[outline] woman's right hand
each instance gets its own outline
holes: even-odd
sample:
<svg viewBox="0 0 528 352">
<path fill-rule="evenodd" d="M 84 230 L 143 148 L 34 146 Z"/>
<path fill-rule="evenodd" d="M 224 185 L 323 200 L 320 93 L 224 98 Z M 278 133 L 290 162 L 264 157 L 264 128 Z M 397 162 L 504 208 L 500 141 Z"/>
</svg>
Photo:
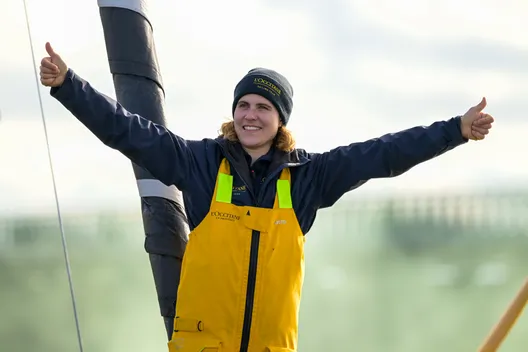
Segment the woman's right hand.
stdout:
<svg viewBox="0 0 528 352">
<path fill-rule="evenodd" d="M 40 69 L 40 80 L 43 85 L 49 87 L 57 87 L 61 86 L 65 79 L 68 68 L 66 64 L 57 53 L 56 54 L 48 41 L 45 46 L 47 52 L 49 56 L 42 59 Z"/>
</svg>

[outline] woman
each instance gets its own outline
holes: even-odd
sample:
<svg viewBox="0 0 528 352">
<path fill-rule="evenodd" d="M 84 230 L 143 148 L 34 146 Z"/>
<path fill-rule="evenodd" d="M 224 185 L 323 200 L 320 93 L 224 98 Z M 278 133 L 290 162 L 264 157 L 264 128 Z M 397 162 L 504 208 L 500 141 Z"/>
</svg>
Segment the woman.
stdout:
<svg viewBox="0 0 528 352">
<path fill-rule="evenodd" d="M 135 163 L 145 168 L 166 185 L 174 185 L 182 191 L 191 232 L 183 262 L 173 334 L 168 351 L 227 351 L 284 352 L 297 350 L 298 313 L 304 274 L 304 241 L 319 209 L 332 206 L 343 194 L 362 185 L 369 179 L 396 176 L 423 162 L 465 143 L 470 139 L 483 139 L 488 133 L 494 118 L 481 112 L 487 103 L 484 99 L 464 115 L 423 127 L 417 127 L 364 142 L 336 148 L 326 153 L 310 153 L 294 147 L 294 139 L 286 127 L 292 110 L 293 90 L 286 78 L 273 70 L 253 69 L 239 82 L 234 91 L 233 120 L 223 124 L 219 138 L 189 141 L 175 135 L 168 130 L 124 109 L 121 105 L 98 92 L 72 71 L 47 43 L 46 48 L 49 55 L 41 62 L 41 83 L 51 88 L 51 94 L 106 145 L 119 151 Z"/>
</svg>

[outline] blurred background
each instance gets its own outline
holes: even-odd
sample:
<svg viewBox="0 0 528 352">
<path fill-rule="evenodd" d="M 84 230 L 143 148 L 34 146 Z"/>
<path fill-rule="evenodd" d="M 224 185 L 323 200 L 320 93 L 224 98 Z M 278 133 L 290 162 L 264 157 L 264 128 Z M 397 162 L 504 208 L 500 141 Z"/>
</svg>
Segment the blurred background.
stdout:
<svg viewBox="0 0 528 352">
<path fill-rule="evenodd" d="M 216 136 L 221 123 L 230 115 L 233 87 L 248 70 L 257 66 L 272 67 L 288 77 L 295 89 L 295 105 L 290 124 L 300 147 L 315 152 L 459 115 L 487 96 L 488 110 L 497 120 L 487 140 L 469 143 L 393 179 L 373 180 L 342 198 L 334 208 L 321 211 L 307 239 L 307 272 L 301 311 L 300 351 L 422 352 L 474 351 L 490 331 L 528 274 L 528 166 L 522 141 L 528 128 L 525 112 L 528 106 L 528 40 L 527 2 L 518 0 L 417 1 L 359 0 L 295 1 L 192 0 L 183 2 L 150 1 L 150 12 L 166 93 L 166 113 L 170 130 L 190 140 Z M 140 203 L 130 162 L 117 152 L 104 146 L 48 94 L 49 90 L 36 86 L 32 68 L 45 55 L 44 43 L 48 40 L 71 67 L 105 94 L 115 97 L 96 0 L 28 0 L 37 62 L 32 61 L 22 1 L 2 0 L 0 31 L 4 49 L 0 59 L 0 166 L 0 351 L 77 351 L 78 347 L 37 91 L 42 92 L 81 325 L 85 352 L 166 351 L 166 337 L 158 305 L 148 257 L 144 251 Z M 525 312 L 504 343 L 501 352 L 525 351 L 528 344 L 528 318 Z"/>
</svg>

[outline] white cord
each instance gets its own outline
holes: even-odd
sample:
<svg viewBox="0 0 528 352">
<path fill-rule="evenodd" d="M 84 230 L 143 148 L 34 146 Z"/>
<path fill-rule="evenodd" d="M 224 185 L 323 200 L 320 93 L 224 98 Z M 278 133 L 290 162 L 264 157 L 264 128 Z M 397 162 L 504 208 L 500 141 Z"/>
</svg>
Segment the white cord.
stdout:
<svg viewBox="0 0 528 352">
<path fill-rule="evenodd" d="M 71 272 L 71 268 L 70 264 L 62 218 L 59 203 L 58 195 L 55 178 L 51 154 L 43 106 L 38 75 L 35 63 L 35 58 L 32 40 L 29 18 L 27 9 L 26 0 L 22 0 L 24 7 L 26 22 L 32 57 L 32 66 L 33 66 L 36 83 L 37 92 L 39 100 L 41 116 L 43 125 L 47 148 L 48 157 L 51 173 L 55 199 L 61 236 L 63 250 L 71 297 L 79 347 L 80 352 L 83 352 L 83 347 L 76 303 Z"/>
</svg>

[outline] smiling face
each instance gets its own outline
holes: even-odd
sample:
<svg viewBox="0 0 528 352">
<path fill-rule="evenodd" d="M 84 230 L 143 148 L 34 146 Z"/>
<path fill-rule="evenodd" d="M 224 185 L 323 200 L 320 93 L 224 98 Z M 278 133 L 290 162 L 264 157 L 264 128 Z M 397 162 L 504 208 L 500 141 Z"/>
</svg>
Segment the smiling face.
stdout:
<svg viewBox="0 0 528 352">
<path fill-rule="evenodd" d="M 239 99 L 234 112 L 234 123 L 235 131 L 240 142 L 244 148 L 255 160 L 262 155 L 266 154 L 272 144 L 280 125 L 280 120 L 278 111 L 268 99 L 256 94 L 248 94 Z"/>
</svg>

